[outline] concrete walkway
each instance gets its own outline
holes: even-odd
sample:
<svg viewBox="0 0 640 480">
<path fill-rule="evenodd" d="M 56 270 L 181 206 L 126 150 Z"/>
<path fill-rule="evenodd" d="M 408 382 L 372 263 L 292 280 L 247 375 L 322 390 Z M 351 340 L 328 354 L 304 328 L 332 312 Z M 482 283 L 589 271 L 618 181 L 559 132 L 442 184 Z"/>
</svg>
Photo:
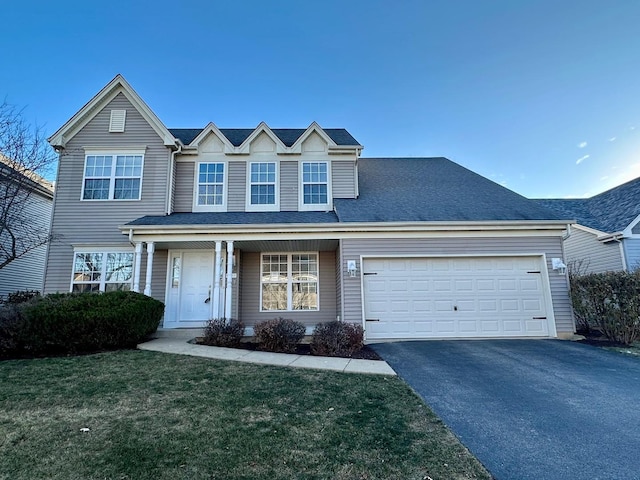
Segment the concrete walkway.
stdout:
<svg viewBox="0 0 640 480">
<path fill-rule="evenodd" d="M 161 334 L 160 337 L 145 343 L 138 345 L 138 349 L 216 359 L 269 365 L 293 367 L 339 371 L 353 373 L 377 374 L 386 375 L 396 375 L 393 369 L 384 361 L 330 357 L 264 352 L 230 348 L 199 345 L 188 343 L 189 339 L 195 336 L 166 336 Z"/>
</svg>

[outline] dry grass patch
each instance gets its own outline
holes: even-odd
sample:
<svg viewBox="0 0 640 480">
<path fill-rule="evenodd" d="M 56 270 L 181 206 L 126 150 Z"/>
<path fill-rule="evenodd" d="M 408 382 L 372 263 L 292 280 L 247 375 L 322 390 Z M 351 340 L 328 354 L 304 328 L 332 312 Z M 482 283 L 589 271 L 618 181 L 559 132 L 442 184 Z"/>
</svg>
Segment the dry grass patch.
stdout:
<svg viewBox="0 0 640 480">
<path fill-rule="evenodd" d="M 140 351 L 122 351 L 89 356 L 0 362 L 0 479 L 262 479 L 447 479 L 490 478 L 487 473 L 409 388 L 397 378 L 251 365 Z"/>
</svg>

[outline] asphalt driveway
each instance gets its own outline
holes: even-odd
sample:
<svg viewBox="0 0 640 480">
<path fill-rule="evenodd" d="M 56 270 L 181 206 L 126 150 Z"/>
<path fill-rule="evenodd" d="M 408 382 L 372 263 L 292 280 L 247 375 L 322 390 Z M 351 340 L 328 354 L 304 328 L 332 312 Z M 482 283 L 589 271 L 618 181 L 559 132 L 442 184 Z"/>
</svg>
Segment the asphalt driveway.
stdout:
<svg viewBox="0 0 640 480">
<path fill-rule="evenodd" d="M 372 346 L 425 401 L 498 480 L 547 479 L 551 480 L 640 479 L 640 359 L 586 345 L 556 340 L 481 340 L 475 341 L 424 341 L 376 344 Z"/>
</svg>

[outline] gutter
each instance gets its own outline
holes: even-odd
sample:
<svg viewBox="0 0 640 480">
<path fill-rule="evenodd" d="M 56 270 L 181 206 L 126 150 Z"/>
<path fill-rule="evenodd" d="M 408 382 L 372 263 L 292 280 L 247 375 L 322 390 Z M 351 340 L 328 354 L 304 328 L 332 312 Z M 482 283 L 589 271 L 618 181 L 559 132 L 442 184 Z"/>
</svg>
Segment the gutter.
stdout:
<svg viewBox="0 0 640 480">
<path fill-rule="evenodd" d="M 175 156 L 180 153 L 182 153 L 182 149 L 183 147 L 180 141 L 177 149 L 171 152 L 169 167 L 167 188 L 166 195 L 166 206 L 165 211 L 166 215 L 170 215 L 172 212 L 171 203 L 172 205 L 172 196 L 174 192 L 173 185 L 174 177 L 173 173 L 175 162 Z"/>
<path fill-rule="evenodd" d="M 259 233 L 282 233 L 288 231 L 297 233 L 312 232 L 387 232 L 396 233 L 410 231 L 493 231 L 516 230 L 564 230 L 568 227 L 566 221 L 552 221 L 540 222 L 534 221 L 512 222 L 501 221 L 501 222 L 385 222 L 370 223 L 360 222 L 349 223 L 343 222 L 316 224 L 303 223 L 269 224 L 192 224 L 170 225 L 122 225 L 118 227 L 124 234 L 128 234 L 130 230 L 141 233 L 205 233 L 210 234 L 213 229 L 218 233 L 228 232 Z"/>
</svg>

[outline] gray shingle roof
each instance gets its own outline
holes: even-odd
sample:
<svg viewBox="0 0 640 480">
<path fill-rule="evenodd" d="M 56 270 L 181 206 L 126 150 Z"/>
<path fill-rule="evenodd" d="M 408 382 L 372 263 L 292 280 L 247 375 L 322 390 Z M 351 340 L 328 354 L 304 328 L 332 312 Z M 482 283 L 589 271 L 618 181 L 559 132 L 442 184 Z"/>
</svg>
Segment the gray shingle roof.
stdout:
<svg viewBox="0 0 640 480">
<path fill-rule="evenodd" d="M 353 146 L 360 144 L 346 129 L 333 129 L 329 128 L 323 130 L 338 146 Z M 235 146 L 240 146 L 244 140 L 250 136 L 254 129 L 248 128 L 242 129 L 220 129 L 221 133 Z M 307 129 L 272 129 L 275 135 L 288 147 L 292 146 L 295 142 Z M 169 129 L 172 135 L 181 140 L 183 144 L 188 145 L 201 133 L 203 129 L 184 129 Z"/>
<path fill-rule="evenodd" d="M 536 200 L 539 204 L 563 213 L 573 215 L 577 220 L 579 224 L 607 233 L 613 233 L 623 231 L 640 213 L 640 178 L 631 181 L 590 198 L 582 199 L 540 199 Z"/>
<path fill-rule="evenodd" d="M 165 216 L 147 216 L 139 218 L 127 224 L 132 226 L 149 225 L 167 226 L 186 225 L 223 225 L 278 224 L 315 223 L 337 223 L 338 219 L 334 212 L 201 212 L 197 213 L 175 213 Z"/>
<path fill-rule="evenodd" d="M 335 212 L 247 212 L 175 213 L 168 216 L 146 216 L 133 221 L 127 225 L 217 225 L 364 222 L 494 221 L 553 220 L 572 220 L 573 216 L 562 215 L 499 185 L 445 158 L 361 158 L 358 165 L 360 195 L 358 199 L 334 199 Z"/>
<path fill-rule="evenodd" d="M 448 221 L 571 220 L 571 218 L 556 213 L 445 158 L 361 158 L 358 163 L 360 196 L 357 200 L 339 199 L 334 200 L 336 211 L 341 222 Z"/>
</svg>

